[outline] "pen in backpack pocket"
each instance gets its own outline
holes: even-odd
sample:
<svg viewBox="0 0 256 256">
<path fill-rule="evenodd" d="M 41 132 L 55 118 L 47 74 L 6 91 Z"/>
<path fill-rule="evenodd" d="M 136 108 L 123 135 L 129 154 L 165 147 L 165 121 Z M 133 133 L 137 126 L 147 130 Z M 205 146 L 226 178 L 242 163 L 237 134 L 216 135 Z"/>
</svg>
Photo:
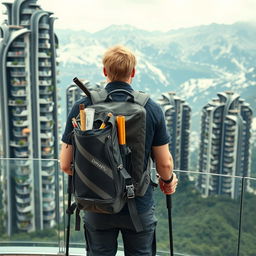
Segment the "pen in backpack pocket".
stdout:
<svg viewBox="0 0 256 256">
<path fill-rule="evenodd" d="M 74 128 L 80 128 L 75 118 L 73 116 L 72 120 L 72 124 Z"/>
<path fill-rule="evenodd" d="M 84 104 L 80 104 L 79 106 L 80 122 L 80 129 L 83 131 L 87 130 L 86 129 L 86 114 L 84 110 L 85 107 Z"/>
<path fill-rule="evenodd" d="M 107 123 L 112 115 L 112 113 L 108 113 L 104 120 L 103 121 L 99 129 L 104 129 L 105 128 Z"/>
</svg>

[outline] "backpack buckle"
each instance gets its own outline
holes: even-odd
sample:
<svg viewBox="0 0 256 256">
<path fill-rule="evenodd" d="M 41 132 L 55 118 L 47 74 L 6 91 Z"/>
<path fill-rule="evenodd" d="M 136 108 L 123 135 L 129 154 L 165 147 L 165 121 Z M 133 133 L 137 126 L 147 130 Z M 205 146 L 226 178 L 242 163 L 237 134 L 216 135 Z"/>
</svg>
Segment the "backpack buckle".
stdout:
<svg viewBox="0 0 256 256">
<path fill-rule="evenodd" d="M 131 199 L 135 197 L 134 187 L 133 183 L 132 185 L 126 185 L 127 197 L 129 199 Z"/>
</svg>

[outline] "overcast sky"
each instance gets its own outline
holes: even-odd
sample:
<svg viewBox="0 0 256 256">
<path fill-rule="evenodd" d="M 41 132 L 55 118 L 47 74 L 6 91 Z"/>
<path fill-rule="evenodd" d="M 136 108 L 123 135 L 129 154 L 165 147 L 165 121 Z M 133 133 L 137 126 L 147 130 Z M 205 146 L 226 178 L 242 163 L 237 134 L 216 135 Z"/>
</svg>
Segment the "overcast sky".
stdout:
<svg viewBox="0 0 256 256">
<path fill-rule="evenodd" d="M 94 32 L 104 28 L 112 24 L 129 24 L 138 28 L 149 30 L 157 30 L 166 31 L 178 28 L 195 26 L 204 24 L 217 23 L 231 24 L 238 21 L 249 21 L 256 22 L 256 0 L 37 0 L 38 4 L 45 10 L 54 12 L 54 14 L 58 19 L 55 24 L 55 28 L 73 29 Z M 3 20 L 2 11 L 6 9 L 1 3 L 0 10 L 0 20 Z"/>
</svg>

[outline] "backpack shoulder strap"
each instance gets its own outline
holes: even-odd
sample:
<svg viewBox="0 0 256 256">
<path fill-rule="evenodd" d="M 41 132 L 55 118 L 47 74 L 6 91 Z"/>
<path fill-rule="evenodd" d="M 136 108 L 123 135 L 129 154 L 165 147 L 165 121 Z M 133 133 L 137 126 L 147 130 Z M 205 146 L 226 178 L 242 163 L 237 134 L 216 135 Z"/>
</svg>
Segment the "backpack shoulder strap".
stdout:
<svg viewBox="0 0 256 256">
<path fill-rule="evenodd" d="M 91 100 L 93 105 L 101 102 L 104 102 L 108 95 L 108 91 L 107 93 L 106 89 L 103 89 L 99 91 L 94 91 L 90 92 L 91 96 L 90 94 Z"/>
<path fill-rule="evenodd" d="M 144 107 L 146 104 L 150 96 L 147 94 L 143 92 L 137 91 L 132 91 L 130 92 L 123 89 L 117 89 L 113 91 L 110 93 L 117 92 L 126 92 L 130 94 L 134 97 L 134 102 Z M 106 90 L 107 89 L 103 89 L 99 91 L 92 91 L 91 94 L 91 98 L 92 104 L 96 104 L 102 102 L 103 102 L 108 98 L 109 94 Z"/>
<path fill-rule="evenodd" d="M 148 101 L 150 97 L 149 95 L 143 92 L 139 91 L 132 91 L 132 93 L 134 97 L 134 102 L 135 102 L 140 105 L 144 107 L 145 107 L 145 106 Z"/>
</svg>

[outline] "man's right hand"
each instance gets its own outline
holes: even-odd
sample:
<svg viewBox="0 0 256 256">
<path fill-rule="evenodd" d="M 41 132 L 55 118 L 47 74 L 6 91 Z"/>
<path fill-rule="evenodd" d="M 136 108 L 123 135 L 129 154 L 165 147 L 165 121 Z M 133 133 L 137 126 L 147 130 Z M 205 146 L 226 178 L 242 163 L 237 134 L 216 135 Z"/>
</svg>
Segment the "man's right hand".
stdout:
<svg viewBox="0 0 256 256">
<path fill-rule="evenodd" d="M 171 194 L 175 193 L 178 182 L 178 180 L 175 173 L 173 173 L 173 178 L 171 182 L 169 183 L 164 182 L 161 178 L 160 176 L 159 179 L 159 185 L 162 192 L 167 195 L 171 195 Z"/>
</svg>

